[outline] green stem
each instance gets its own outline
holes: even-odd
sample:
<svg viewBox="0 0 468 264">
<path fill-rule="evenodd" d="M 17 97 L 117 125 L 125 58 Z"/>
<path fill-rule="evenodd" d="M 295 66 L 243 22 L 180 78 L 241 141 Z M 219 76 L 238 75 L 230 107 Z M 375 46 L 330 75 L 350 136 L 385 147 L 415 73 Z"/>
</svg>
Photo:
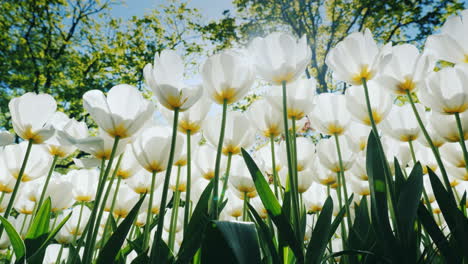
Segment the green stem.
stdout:
<svg viewBox="0 0 468 264">
<path fill-rule="evenodd" d="M 271 150 L 272 168 L 273 177 L 274 189 L 275 195 L 278 200 L 279 198 L 279 194 L 278 189 L 280 189 L 281 191 L 281 187 L 279 187 L 279 183 L 277 175 L 276 166 L 275 155 L 274 140 L 274 136 L 272 135 L 270 135 L 270 146 Z"/>
<path fill-rule="evenodd" d="M 186 196 L 184 208 L 184 236 L 188 225 L 190 217 L 191 192 L 191 132 L 189 129 L 187 132 L 187 174 L 186 187 L 187 185 L 186 192 Z"/>
<path fill-rule="evenodd" d="M 393 181 L 393 175 L 390 169 L 388 161 L 385 155 L 384 149 L 377 130 L 376 123 L 374 119 L 372 110 L 370 102 L 369 91 L 368 92 L 367 82 L 366 78 L 362 78 L 363 89 L 365 93 L 366 105 L 369 117 L 371 123 L 372 131 L 375 137 L 377 142 L 377 146 L 382 157 L 382 165 L 384 169 L 384 175 L 387 189 L 388 189 L 387 197 L 389 197 L 389 209 L 392 221 L 395 228 L 395 233 L 398 238 L 400 233 L 399 230 L 399 224 L 397 224 L 397 219 L 396 212 L 395 208 L 397 204 L 394 186 Z"/>
<path fill-rule="evenodd" d="M 104 228 L 103 235 L 101 241 L 101 247 L 102 249 L 105 244 L 106 239 L 108 232 L 109 226 L 111 223 L 111 219 L 113 216 L 113 212 L 115 205 L 117 196 L 119 191 L 121 180 L 122 178 L 119 176 L 118 175 L 117 180 L 116 188 L 115 190 L 111 204 L 110 210 L 109 211 L 109 215 L 106 221 L 105 227 Z M 115 171 L 119 170 L 117 166 L 115 170 Z M 116 165 L 118 166 L 120 164 Z"/>
<path fill-rule="evenodd" d="M 297 238 L 299 238 L 299 231 L 300 227 L 299 220 L 299 212 L 297 211 L 298 205 L 298 194 L 296 188 L 295 190 L 294 172 L 298 168 L 294 168 L 294 164 L 292 160 L 291 141 L 289 133 L 288 123 L 287 104 L 287 98 L 286 83 L 284 80 L 282 83 L 282 91 L 283 99 L 282 97 L 283 109 L 283 117 L 284 127 L 286 142 L 286 147 L 288 166 L 288 176 L 290 184 L 292 188 L 292 195 L 291 193 L 292 199 L 292 217 Z"/>
<path fill-rule="evenodd" d="M 347 217 L 348 228 L 352 228 L 351 221 L 351 217 L 349 205 L 347 201 L 348 201 L 349 197 L 348 195 L 346 183 L 344 169 L 342 158 L 341 149 L 339 139 L 339 137 L 336 133 L 334 136 L 336 145 L 339 162 L 340 170 L 339 174 L 341 174 L 342 184 L 345 198 L 344 202 L 345 204 L 345 208 L 347 216 L 346 219 Z M 340 177 L 340 175 L 337 176 Z"/>
<path fill-rule="evenodd" d="M 58 159 L 58 155 L 54 155 L 52 164 L 47 175 L 45 183 L 38 203 L 36 209 L 39 210 L 45 197 L 45 194 L 47 190 L 49 182 L 51 178 L 53 172 L 55 168 Z M 34 215 L 38 212 L 34 212 L 34 214 L 32 215 Z"/>
<path fill-rule="evenodd" d="M 220 198 L 220 203 L 222 203 L 223 202 L 226 190 L 227 190 L 229 177 L 230 173 L 231 161 L 232 157 L 232 153 L 230 152 L 229 151 L 228 156 L 227 165 L 225 174 L 223 183 L 223 187 Z"/>
<path fill-rule="evenodd" d="M 167 204 L 167 196 L 172 167 L 174 160 L 175 144 L 176 146 L 177 129 L 179 112 L 179 108 L 174 108 L 174 116 L 172 134 L 171 145 L 167 167 L 163 187 L 163 191 L 161 200 L 160 211 L 158 219 L 158 224 L 156 233 L 155 233 L 153 245 L 151 251 L 151 256 L 160 256 L 160 248 L 159 244 L 161 239 L 164 223 L 165 217 L 165 212 Z"/>
<path fill-rule="evenodd" d="M 180 174 L 181 170 L 181 166 L 179 164 L 178 168 L 178 172 L 177 175 L 175 188 L 174 195 L 172 211 L 171 218 L 169 233 L 169 238 L 168 245 L 170 250 L 173 250 L 174 246 L 175 235 L 175 231 L 177 223 L 179 205 L 180 201 L 180 191 L 178 190 L 179 184 Z"/>
<path fill-rule="evenodd" d="M 88 242 L 85 239 L 87 235 L 91 235 L 90 232 L 92 232 L 92 226 L 91 219 L 90 219 L 85 226 L 80 240 L 78 241 L 77 246 L 77 252 L 79 252 L 81 247 L 83 246 L 83 243 Z M 105 160 L 106 162 L 105 158 L 101 159 L 100 170 L 98 184 L 96 191 L 96 194 L 102 192 L 103 184 L 105 181 L 104 175 L 105 169 Z M 94 206 L 96 206 L 96 202 L 94 201 L 93 209 L 94 211 Z"/>
<path fill-rule="evenodd" d="M 96 193 L 96 196 L 93 209 L 91 213 L 90 220 L 89 220 L 86 234 L 86 242 L 84 251 L 83 256 L 83 263 L 87 264 L 92 262 L 95 241 L 95 237 L 97 237 L 97 231 L 99 227 L 99 222 L 96 222 L 96 218 L 98 211 L 102 194 L 105 186 L 105 182 L 109 173 L 111 169 L 115 154 L 116 154 L 118 144 L 120 140 L 119 136 L 114 137 L 114 141 L 108 164 L 105 171 L 101 176 L 100 181 L 98 184 L 98 189 Z M 85 236 L 85 234 L 83 234 L 83 239 Z"/>
<path fill-rule="evenodd" d="M 412 140 L 409 140 L 408 142 L 410 150 L 411 155 L 413 160 L 414 165 L 416 165 L 417 161 L 415 154 L 415 153 L 413 145 Z"/>
<path fill-rule="evenodd" d="M 25 216 L 22 223 L 19 233 L 20 237 L 23 232 L 25 225 L 27 221 L 27 219 L 29 216 L 30 215 L 25 215 Z"/>
<path fill-rule="evenodd" d="M 64 246 L 65 245 L 61 244 L 60 249 L 57 256 L 55 263 L 60 264 L 61 262 L 61 258 L 63 251 Z"/>
<path fill-rule="evenodd" d="M 243 206 L 243 210 L 242 221 L 248 221 L 248 211 L 247 207 L 248 209 L 247 203 L 248 205 L 248 193 L 246 192 L 244 192 Z"/>
<path fill-rule="evenodd" d="M 150 189 L 150 194 L 147 211 L 146 222 L 144 227 L 143 240 L 143 247 L 146 248 L 149 246 L 149 240 L 150 230 L 152 215 L 152 208 L 154 196 L 154 191 L 157 171 L 153 171 L 152 173 L 152 177 Z"/>
<path fill-rule="evenodd" d="M 218 219 L 219 215 L 218 200 L 218 188 L 219 182 L 220 166 L 222 150 L 224 138 L 226 121 L 227 109 L 227 99 L 224 99 L 223 104 L 222 115 L 220 135 L 218 141 L 216 160 L 215 163 L 214 182 L 211 209 L 213 212 L 213 217 L 214 219 Z"/>
<path fill-rule="evenodd" d="M 122 159 L 123 158 L 123 154 L 121 154 L 118 159 L 117 163 L 115 167 L 104 195 L 102 199 L 101 200 L 101 204 L 96 221 L 96 225 L 95 229 L 93 233 L 93 248 L 97 240 L 97 234 L 98 236 L 101 220 L 103 215 L 107 200 L 109 196 L 115 179 Z M 112 217 L 111 213 L 108 218 Z M 104 239 L 104 237 L 101 238 Z"/>
<path fill-rule="evenodd" d="M 0 205 L 3 201 L 4 197 L 6 193 L 7 192 L 2 192 L 2 194 L 0 196 Z"/>
<path fill-rule="evenodd" d="M 80 202 L 80 209 L 79 216 L 76 229 L 73 236 L 73 244 L 75 244 L 78 234 L 81 223 L 82 215 L 84 206 L 84 202 Z"/>
<path fill-rule="evenodd" d="M 13 191 L 6 209 L 4 214 L 4 218 L 7 220 L 13 206 L 14 202 L 16 196 L 21 182 L 23 177 L 27 162 L 28 161 L 31 150 L 33 144 L 33 140 L 31 138 L 28 142 L 28 144 L 26 152 L 18 175 L 17 178 Z M 3 226 L 2 228 L 1 226 L 0 237 L 3 230 Z"/>
<path fill-rule="evenodd" d="M 15 185 L 6 209 L 4 214 L 4 218 L 7 220 L 9 216 L 14 203 L 15 198 L 19 189 L 19 188 L 26 166 L 31 150 L 33 144 L 33 140 L 31 138 L 28 142 L 28 144 L 27 149 L 19 172 Z M 0 238 L 3 232 L 3 225 L 0 225 Z"/>
<path fill-rule="evenodd" d="M 414 113 L 418 123 L 424 136 L 426 140 L 429 144 L 432 151 L 435 157 L 439 167 L 441 171 L 445 186 L 449 194 L 449 195 L 453 201 L 456 201 L 453 193 L 451 187 L 447 172 L 445 168 L 441 158 L 433 142 L 426 129 L 416 108 L 415 105 L 414 101 L 409 90 L 407 90 L 406 93 Z"/>
<path fill-rule="evenodd" d="M 468 154 L 464 138 L 464 134 L 460 117 L 460 114 L 458 113 L 453 114 L 455 115 L 457 126 L 459 134 L 459 142 L 463 152 L 463 155 L 465 163 L 465 168 L 468 172 Z"/>
</svg>

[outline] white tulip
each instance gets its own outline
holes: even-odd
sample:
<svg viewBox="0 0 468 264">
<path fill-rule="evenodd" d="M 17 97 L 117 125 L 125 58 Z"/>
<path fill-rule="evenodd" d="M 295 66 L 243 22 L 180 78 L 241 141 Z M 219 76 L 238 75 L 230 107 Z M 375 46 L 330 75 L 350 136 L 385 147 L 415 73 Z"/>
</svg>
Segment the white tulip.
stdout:
<svg viewBox="0 0 468 264">
<path fill-rule="evenodd" d="M 8 106 L 10 111 L 13 127 L 17 135 L 27 141 L 31 140 L 35 143 L 42 143 L 53 135 L 54 131 L 53 127 L 49 125 L 46 125 L 55 112 L 57 107 L 54 98 L 47 94 L 26 93 L 20 97 L 15 98 L 10 101 Z"/>
<path fill-rule="evenodd" d="M 253 40 L 249 47 L 249 51 L 252 57 L 252 60 L 256 68 L 257 73 L 264 79 L 274 84 L 280 84 L 283 82 L 289 83 L 296 80 L 300 75 L 304 73 L 311 59 L 311 50 L 307 44 L 307 39 L 305 34 L 299 40 L 287 33 L 279 32 L 274 32 L 263 38 L 258 37 Z"/>
</svg>

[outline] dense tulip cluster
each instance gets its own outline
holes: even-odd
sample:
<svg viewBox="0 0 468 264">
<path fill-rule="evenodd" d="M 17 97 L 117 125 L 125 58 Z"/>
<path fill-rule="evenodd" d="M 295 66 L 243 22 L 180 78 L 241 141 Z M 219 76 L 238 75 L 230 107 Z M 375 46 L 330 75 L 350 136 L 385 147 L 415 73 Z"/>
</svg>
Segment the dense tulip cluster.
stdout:
<svg viewBox="0 0 468 264">
<path fill-rule="evenodd" d="M 358 213 L 360 203 L 370 197 L 373 203 L 379 189 L 390 185 L 401 171 L 409 179 L 414 167 L 422 166 L 423 191 L 420 198 L 443 233 L 449 231 L 428 175 L 432 173 L 439 176 L 448 194 L 459 203 L 468 189 L 468 155 L 465 144 L 468 137 L 468 54 L 464 37 L 468 32 L 468 11 L 461 17 L 451 17 L 441 30 L 441 34 L 429 37 L 424 52 L 410 44 L 378 46 L 369 30 L 352 33 L 329 52 L 325 62 L 333 73 L 335 83 L 344 82 L 350 85 L 344 90 L 317 95 L 315 79 L 303 76 L 311 56 L 305 36 L 298 40 L 286 33 L 275 33 L 253 40 L 248 49 L 222 52 L 211 56 L 201 67 L 202 85 L 190 85 L 184 78 L 184 61 L 175 51 L 165 50 L 155 55 L 154 62 L 143 69 L 146 85 L 156 97 L 156 106 L 135 87 L 125 84 L 117 85 L 105 93 L 94 89 L 83 94 L 83 106 L 97 126 L 92 128 L 58 111 L 52 95 L 27 93 L 10 101 L 9 106 L 13 128 L 19 140 L 7 132 L 0 133 L 0 210 L 3 214 L 0 243 L 4 259 L 20 258 L 9 222 L 21 239 L 35 239 L 44 216 L 53 237 L 44 242 L 43 263 L 68 263 L 79 256 L 84 264 L 99 261 L 111 242 L 122 248 L 117 258 L 129 264 L 137 257 L 154 261 L 168 249 L 175 256 L 189 253 L 180 249 L 190 242 L 194 226 L 204 230 L 204 219 L 251 222 L 270 231 L 276 246 L 281 230 L 278 218 L 287 207 L 287 219 L 295 236 L 303 239 L 304 246 L 314 243 L 313 237 L 331 198 L 334 209 L 332 219 L 342 219 L 339 227 L 330 234 L 325 254 L 330 255 L 348 248 L 346 241 Z M 244 112 L 230 110 L 230 105 L 239 102 L 249 93 L 257 77 L 272 85 Z M 386 179 L 379 184 L 369 168 L 369 135 L 376 139 L 376 147 L 386 159 L 381 163 Z M 64 175 L 55 170 L 59 160 L 74 157 L 74 165 Z M 394 219 L 395 204 L 389 201 L 390 218 Z M 440 69 L 439 60 L 454 64 Z M 221 105 L 220 115 L 212 103 Z M 200 217 L 198 210 L 205 210 L 205 217 Z M 294 258 L 300 259 L 300 254 L 293 250 Z M 116 234 L 123 234 L 119 245 Z M 274 257 L 265 253 L 262 248 L 262 256 Z M 282 244 L 293 248 L 289 241 Z M 195 257 L 196 248 L 188 259 Z M 198 253 L 193 262 L 200 261 Z"/>
</svg>

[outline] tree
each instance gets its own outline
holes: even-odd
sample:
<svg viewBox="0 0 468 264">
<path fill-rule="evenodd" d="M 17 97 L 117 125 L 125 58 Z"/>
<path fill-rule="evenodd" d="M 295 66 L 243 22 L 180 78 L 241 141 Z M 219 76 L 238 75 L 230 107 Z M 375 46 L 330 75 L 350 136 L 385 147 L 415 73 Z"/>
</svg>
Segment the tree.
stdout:
<svg viewBox="0 0 468 264">
<path fill-rule="evenodd" d="M 229 12 L 225 12 L 225 17 L 219 21 L 213 22 L 204 27 L 205 35 L 219 38 L 213 38 L 220 48 L 236 44 L 231 41 L 236 41 L 244 45 L 254 37 L 263 35 L 276 30 L 287 30 L 299 37 L 306 34 L 312 53 L 311 64 L 306 74 L 317 79 L 319 86 L 319 92 L 326 92 L 337 87 L 331 80 L 330 72 L 325 62 L 325 58 L 330 49 L 350 33 L 368 28 L 373 32 L 375 38 L 383 42 L 391 41 L 395 43 L 409 42 L 421 46 L 428 35 L 441 26 L 445 19 L 452 14 L 464 8 L 462 1 L 456 0 L 392 0 L 386 1 L 364 0 L 234 0 L 237 16 L 234 22 Z M 221 31 L 223 37 L 218 37 Z"/>
<path fill-rule="evenodd" d="M 166 48 L 176 48 L 185 55 L 200 52 L 202 46 L 198 38 L 190 37 L 200 33 L 195 29 L 199 16 L 198 11 L 187 7 L 183 2 L 173 1 L 141 17 L 133 17 L 127 21 L 111 17 L 110 10 L 115 1 L 87 0 L 7 0 L 0 3 L 0 80 L 0 127 L 11 129 L 8 111 L 9 100 L 26 92 L 47 93 L 52 94 L 58 103 L 59 109 L 80 120 L 85 117 L 81 99 L 86 90 L 94 89 L 107 90 L 118 83 L 126 83 L 142 87 L 142 69 L 146 63 L 152 62 L 155 53 Z"/>
</svg>

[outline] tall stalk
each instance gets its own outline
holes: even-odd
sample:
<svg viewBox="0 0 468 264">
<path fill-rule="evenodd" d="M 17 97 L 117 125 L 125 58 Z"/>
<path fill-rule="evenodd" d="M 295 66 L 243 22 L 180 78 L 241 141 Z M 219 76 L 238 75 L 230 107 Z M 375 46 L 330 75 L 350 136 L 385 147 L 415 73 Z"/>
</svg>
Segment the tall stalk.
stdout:
<svg viewBox="0 0 468 264">
<path fill-rule="evenodd" d="M 75 243 L 77 238 L 81 222 L 83 210 L 84 204 L 84 202 L 80 202 L 80 209 L 79 216 L 76 229 L 73 235 L 73 239 L 72 242 Z"/>
<path fill-rule="evenodd" d="M 227 165 L 223 182 L 223 187 L 220 198 L 220 204 L 223 203 L 224 198 L 226 190 L 227 190 L 229 178 L 231 165 L 232 155 L 231 151 L 230 153 L 229 151 L 228 156 Z"/>
<path fill-rule="evenodd" d="M 275 153 L 274 142 L 274 136 L 272 135 L 270 135 L 270 146 L 271 150 L 272 168 L 273 176 L 274 190 L 276 198 L 279 199 L 279 195 L 280 193 L 282 197 L 282 192 L 279 193 L 278 190 L 282 191 L 281 190 L 281 186 L 279 183 L 279 181 L 276 169 Z"/>
<path fill-rule="evenodd" d="M 449 194 L 449 195 L 453 201 L 457 201 L 456 200 L 454 196 L 446 170 L 441 158 L 432 140 L 427 131 L 415 106 L 414 100 L 413 99 L 409 90 L 407 90 L 406 93 L 410 103 L 413 111 L 421 130 L 433 153 L 435 157 L 442 174 L 442 177 L 446 188 Z"/>
<path fill-rule="evenodd" d="M 109 227 L 110 229 L 111 220 L 116 201 L 116 200 L 119 190 L 122 178 L 119 176 L 118 175 L 116 187 L 112 200 L 109 212 L 109 217 L 107 218 L 102 237 L 101 248 L 105 245 L 105 240 L 107 236 L 108 232 Z M 116 167 L 115 171 L 117 171 L 119 169 Z M 105 201 L 103 204 L 105 205 Z"/>
<path fill-rule="evenodd" d="M 187 228 L 190 216 L 191 195 L 191 131 L 187 130 L 187 166 L 186 195 L 184 211 L 184 235 L 185 233 L 186 228 Z"/>
<path fill-rule="evenodd" d="M 386 158 L 383 146 L 379 136 L 375 120 L 374 119 L 372 109 L 370 102 L 369 90 L 368 89 L 366 77 L 361 79 L 363 87 L 365 94 L 366 105 L 372 129 L 372 133 L 373 133 L 375 137 L 377 142 L 377 146 L 382 157 L 382 165 L 384 169 L 384 174 L 385 178 L 386 186 L 388 190 L 387 197 L 389 197 L 389 209 L 392 221 L 395 228 L 396 234 L 398 238 L 399 234 L 400 234 L 399 230 L 399 226 L 397 223 L 397 219 L 396 212 L 395 208 L 397 204 L 393 182 L 392 173 L 389 166 L 387 158 Z"/>
<path fill-rule="evenodd" d="M 35 215 L 37 210 L 40 208 L 45 197 L 45 194 L 47 190 L 49 182 L 56 165 L 58 158 L 58 156 L 54 154 L 53 161 L 47 175 L 45 183 L 42 190 L 40 198 L 38 204 L 37 202 L 36 210 L 33 215 Z"/>
<path fill-rule="evenodd" d="M 434 217 L 434 213 L 433 213 L 431 204 L 428 196 L 426 191 L 424 187 L 422 188 L 423 192 L 424 199 L 426 203 L 428 208 L 431 212 L 432 217 L 435 219 Z M 413 164 L 416 165 L 417 161 L 416 156 L 415 154 L 413 144 L 411 139 L 410 141 L 408 141 L 411 154 L 413 160 Z"/>
<path fill-rule="evenodd" d="M 33 144 L 33 140 L 31 138 L 28 142 L 27 148 L 18 176 L 12 193 L 4 214 L 4 218 L 7 220 L 9 216 L 14 203 L 15 198 L 18 192 L 20 184 L 22 180 L 26 166 L 31 150 Z M 3 225 L 0 225 L 0 236 L 2 235 L 3 231 Z"/>
<path fill-rule="evenodd" d="M 152 215 L 152 209 L 154 196 L 154 192 L 156 177 L 157 171 L 153 171 L 152 174 L 150 190 L 150 194 L 148 204 L 147 210 L 146 221 L 144 228 L 143 237 L 143 247 L 145 248 L 149 246 L 149 240 L 150 230 Z"/>
<path fill-rule="evenodd" d="M 98 188 L 96 194 L 94 205 L 90 218 L 88 222 L 87 230 L 85 234 L 83 234 L 83 240 L 86 234 L 86 242 L 84 251 L 83 256 L 83 263 L 87 264 L 92 262 L 95 241 L 93 241 L 94 234 L 94 230 L 98 231 L 98 228 L 94 228 L 96 224 L 96 218 L 98 211 L 105 184 L 107 177 L 110 172 L 112 165 L 117 149 L 118 144 L 120 140 L 120 136 L 116 136 L 113 145 L 108 164 L 103 174 L 102 174 L 98 184 Z M 99 227 L 99 223 L 97 223 L 97 227 Z"/>
<path fill-rule="evenodd" d="M 176 181 L 175 189 L 173 197 L 173 203 L 169 233 L 169 237 L 168 246 L 170 250 L 173 250 L 174 244 L 175 235 L 175 231 L 177 223 L 178 213 L 180 201 L 180 197 L 179 184 L 181 168 L 180 164 L 178 167 L 178 171 Z"/>
<path fill-rule="evenodd" d="M 343 188 L 345 198 L 344 202 L 345 204 L 345 208 L 347 216 L 346 218 L 348 224 L 348 228 L 351 228 L 351 217 L 349 205 L 347 201 L 348 201 L 349 197 L 348 195 L 346 183 L 344 169 L 342 157 L 340 144 L 339 140 L 339 136 L 335 133 L 334 135 L 339 162 L 340 171 L 338 175 L 339 178 L 341 173 L 341 180 Z"/>
<path fill-rule="evenodd" d="M 220 166 L 222 150 L 224 138 L 225 128 L 227 109 L 227 99 L 224 99 L 223 104 L 222 114 L 221 127 L 220 134 L 218 142 L 216 159 L 215 164 L 213 193 L 212 198 L 211 209 L 213 213 L 213 217 L 214 219 L 218 219 L 219 213 L 218 202 L 219 204 L 218 197 L 218 188 L 219 182 Z"/>
<path fill-rule="evenodd" d="M 172 165 L 174 161 L 174 156 L 176 141 L 178 120 L 179 114 L 179 108 L 174 108 L 174 115 L 172 135 L 170 152 L 163 186 L 163 191 L 162 195 L 159 215 L 158 220 L 157 230 L 154 236 L 154 240 L 151 255 L 160 256 L 160 248 L 159 244 L 162 236 L 163 226 L 164 226 L 165 212 L 167 204 L 167 196 L 169 183 L 172 169 Z"/>
<path fill-rule="evenodd" d="M 465 168 L 468 172 L 468 154 L 467 149 L 465 143 L 464 134 L 461 121 L 460 118 L 460 113 L 454 113 L 455 117 L 459 134 L 459 142 L 462 149 L 464 159 L 465 163 Z"/>
<path fill-rule="evenodd" d="M 294 168 L 294 163 L 292 159 L 292 154 L 291 147 L 292 143 L 290 138 L 288 125 L 287 100 L 286 81 L 282 81 L 282 91 L 283 99 L 282 97 L 283 109 L 283 117 L 284 127 L 286 142 L 286 147 L 288 166 L 288 175 L 289 181 L 292 191 L 292 217 L 295 229 L 295 230 L 299 235 L 300 224 L 298 208 L 299 208 L 298 201 L 298 193 L 295 187 L 294 172 L 297 168 Z"/>
</svg>

